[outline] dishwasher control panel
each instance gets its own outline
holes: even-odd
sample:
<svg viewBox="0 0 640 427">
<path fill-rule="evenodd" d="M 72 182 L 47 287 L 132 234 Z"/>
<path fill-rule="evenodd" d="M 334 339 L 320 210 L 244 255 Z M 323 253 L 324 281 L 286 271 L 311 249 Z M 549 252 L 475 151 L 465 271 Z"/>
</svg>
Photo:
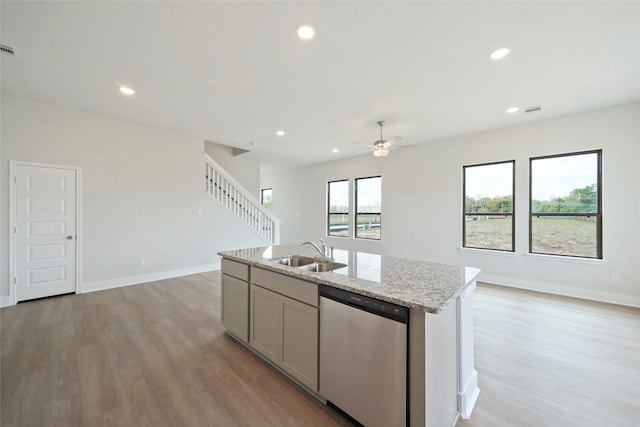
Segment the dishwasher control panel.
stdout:
<svg viewBox="0 0 640 427">
<path fill-rule="evenodd" d="M 404 323 L 408 323 L 409 309 L 399 305 L 374 298 L 339 289 L 324 285 L 320 285 L 320 295 L 351 306 L 394 320 Z"/>
</svg>

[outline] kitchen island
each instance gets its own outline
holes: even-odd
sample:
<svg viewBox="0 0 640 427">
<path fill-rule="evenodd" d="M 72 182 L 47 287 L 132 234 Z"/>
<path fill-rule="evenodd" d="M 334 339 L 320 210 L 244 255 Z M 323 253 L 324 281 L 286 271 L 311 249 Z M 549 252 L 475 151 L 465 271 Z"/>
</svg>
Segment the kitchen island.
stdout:
<svg viewBox="0 0 640 427">
<path fill-rule="evenodd" d="M 329 264 L 311 247 L 288 244 L 218 252 L 222 257 L 223 289 L 222 322 L 229 333 L 319 398 L 325 399 L 318 386 L 319 323 L 320 309 L 318 287 L 326 286 L 408 308 L 407 350 L 408 354 L 407 401 L 407 426 L 441 426 L 454 425 L 458 417 L 469 418 L 479 392 L 473 358 L 473 330 L 471 297 L 480 270 L 470 267 L 456 266 L 336 249 Z M 303 257 L 329 265 L 332 271 L 316 271 L 312 268 L 302 268 L 293 263 L 294 257 Z"/>
</svg>

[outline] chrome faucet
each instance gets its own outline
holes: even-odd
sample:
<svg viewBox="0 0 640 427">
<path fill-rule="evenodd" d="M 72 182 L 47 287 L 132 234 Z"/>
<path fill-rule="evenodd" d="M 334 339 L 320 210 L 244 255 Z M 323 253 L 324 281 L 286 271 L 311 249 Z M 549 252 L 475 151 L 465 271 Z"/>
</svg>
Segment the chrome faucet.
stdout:
<svg viewBox="0 0 640 427">
<path fill-rule="evenodd" d="M 321 249 L 316 243 L 310 241 L 306 241 L 301 244 L 302 247 L 306 244 L 313 246 L 323 257 L 328 257 L 327 252 L 327 248 L 325 243 L 323 239 L 321 237 L 320 240 L 322 247 Z M 333 258 L 333 249 L 332 247 L 330 252 L 331 258 Z"/>
</svg>

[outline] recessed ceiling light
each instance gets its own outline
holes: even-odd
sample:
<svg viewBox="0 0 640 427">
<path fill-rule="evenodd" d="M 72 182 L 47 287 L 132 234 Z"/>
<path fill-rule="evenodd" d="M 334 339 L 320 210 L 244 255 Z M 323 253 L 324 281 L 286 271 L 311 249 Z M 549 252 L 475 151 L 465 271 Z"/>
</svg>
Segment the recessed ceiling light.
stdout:
<svg viewBox="0 0 640 427">
<path fill-rule="evenodd" d="M 339 151 L 339 149 L 335 148 L 333 149 L 332 150 L 333 153 L 338 153 Z"/>
<path fill-rule="evenodd" d="M 490 58 L 493 60 L 499 60 L 507 56 L 510 52 L 510 48 L 504 47 L 505 48 L 500 48 L 495 50 L 490 54 Z"/>
<path fill-rule="evenodd" d="M 519 111 L 519 107 L 511 107 L 507 109 L 506 112 L 510 114 L 513 114 Z"/>
<path fill-rule="evenodd" d="M 277 136 L 284 136 L 285 134 L 286 133 L 282 130 L 277 130 L 276 133 Z"/>
<path fill-rule="evenodd" d="M 297 34 L 301 39 L 306 40 L 313 38 L 315 34 L 315 30 L 311 26 L 307 25 L 302 25 L 297 28 Z"/>
<path fill-rule="evenodd" d="M 131 95 L 135 94 L 135 91 L 129 87 L 121 86 L 119 89 L 121 93 L 131 96 Z"/>
</svg>

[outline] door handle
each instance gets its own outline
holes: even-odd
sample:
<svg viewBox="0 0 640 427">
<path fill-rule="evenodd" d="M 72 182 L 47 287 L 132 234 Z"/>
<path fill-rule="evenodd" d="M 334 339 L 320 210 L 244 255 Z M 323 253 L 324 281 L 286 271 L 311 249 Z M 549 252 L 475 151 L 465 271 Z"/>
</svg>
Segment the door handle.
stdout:
<svg viewBox="0 0 640 427">
<path fill-rule="evenodd" d="M 73 236 L 69 235 L 65 237 L 67 238 L 65 239 L 69 240 L 73 240 Z"/>
</svg>

